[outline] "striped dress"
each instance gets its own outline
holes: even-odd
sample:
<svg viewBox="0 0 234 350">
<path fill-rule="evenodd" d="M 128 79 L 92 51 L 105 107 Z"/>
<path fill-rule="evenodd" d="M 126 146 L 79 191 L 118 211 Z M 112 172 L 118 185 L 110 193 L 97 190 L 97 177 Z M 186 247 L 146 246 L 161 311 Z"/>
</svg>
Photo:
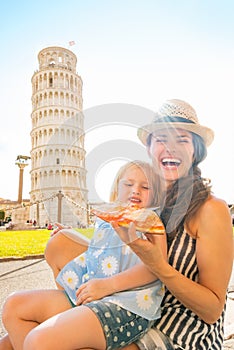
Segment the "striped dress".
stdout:
<svg viewBox="0 0 234 350">
<path fill-rule="evenodd" d="M 156 321 L 156 327 L 162 332 L 169 337 L 174 346 L 175 349 L 198 350 L 205 350 L 210 349 L 215 350 L 222 349 L 224 331 L 223 327 L 224 323 L 224 311 L 216 323 L 211 325 L 204 322 L 195 314 L 178 301 L 167 289 L 162 304 L 162 315 L 160 319 Z M 192 238 L 184 230 L 184 232 L 177 234 L 170 247 L 168 256 L 170 265 L 187 277 L 194 281 L 198 281 L 198 267 L 196 261 L 196 240 Z"/>
</svg>

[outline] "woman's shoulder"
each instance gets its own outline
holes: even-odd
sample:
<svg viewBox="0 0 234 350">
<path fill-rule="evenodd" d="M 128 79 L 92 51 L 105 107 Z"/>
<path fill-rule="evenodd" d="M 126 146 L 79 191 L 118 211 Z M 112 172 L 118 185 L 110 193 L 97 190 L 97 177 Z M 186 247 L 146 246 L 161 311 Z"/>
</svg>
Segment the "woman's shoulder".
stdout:
<svg viewBox="0 0 234 350">
<path fill-rule="evenodd" d="M 207 212 L 207 213 L 211 212 L 213 213 L 220 212 L 221 209 L 224 212 L 230 213 L 229 210 L 228 203 L 227 205 L 226 201 L 213 195 L 210 195 L 209 197 L 200 208 L 200 213 L 204 213 Z"/>
<path fill-rule="evenodd" d="M 229 208 L 227 204 L 224 200 L 213 195 L 210 195 L 208 199 L 203 203 L 189 223 L 190 233 L 193 237 L 197 237 L 197 233 L 200 227 L 209 225 L 213 222 L 215 221 L 224 222 L 230 219 L 230 212 Z"/>
<path fill-rule="evenodd" d="M 196 223 L 196 220 L 200 222 L 204 220 L 213 220 L 218 218 L 221 220 L 228 219 L 226 218 L 230 217 L 230 212 L 229 208 L 227 204 L 224 200 L 213 195 L 210 195 L 208 199 L 202 204 L 200 208 L 197 212 L 194 218 Z"/>
</svg>

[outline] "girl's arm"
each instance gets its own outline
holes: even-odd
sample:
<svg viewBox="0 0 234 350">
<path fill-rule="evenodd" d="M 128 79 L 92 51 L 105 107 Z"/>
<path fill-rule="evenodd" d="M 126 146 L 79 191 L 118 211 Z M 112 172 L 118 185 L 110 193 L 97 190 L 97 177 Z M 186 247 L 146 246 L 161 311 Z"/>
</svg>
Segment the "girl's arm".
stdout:
<svg viewBox="0 0 234 350">
<path fill-rule="evenodd" d="M 131 289 L 145 285 L 154 281 L 157 279 L 156 275 L 151 271 L 149 270 L 147 266 L 142 263 L 140 263 L 128 269 L 110 277 L 98 279 L 92 279 L 85 283 L 81 285 L 77 291 L 77 305 L 84 304 L 91 301 L 99 299 L 105 296 L 113 294 L 113 293 Z M 159 235 L 154 239 L 160 247 L 164 259 L 166 260 L 167 256 L 167 251 L 166 234 Z"/>
<path fill-rule="evenodd" d="M 217 321 L 224 307 L 227 288 L 232 269 L 233 261 L 233 239 L 231 219 L 229 209 L 225 203 L 218 199 L 211 197 L 200 209 L 194 219 L 190 224 L 190 234 L 196 237 L 197 241 L 196 246 L 196 256 L 199 272 L 199 278 L 198 282 L 194 282 L 183 275 L 174 268 L 163 258 L 163 254 L 160 253 L 160 249 L 153 236 L 149 236 L 150 240 L 146 241 L 138 239 L 129 244 L 130 246 L 146 265 L 165 285 L 170 292 L 182 303 L 207 323 L 211 324 Z M 121 229 L 116 229 L 122 238 L 125 235 Z"/>
</svg>

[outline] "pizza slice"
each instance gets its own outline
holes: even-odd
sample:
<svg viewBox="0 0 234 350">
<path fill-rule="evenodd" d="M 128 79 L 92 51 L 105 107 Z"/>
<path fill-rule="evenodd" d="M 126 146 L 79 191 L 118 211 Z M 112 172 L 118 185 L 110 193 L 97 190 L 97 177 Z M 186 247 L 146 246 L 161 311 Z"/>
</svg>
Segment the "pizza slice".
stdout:
<svg viewBox="0 0 234 350">
<path fill-rule="evenodd" d="M 136 230 L 142 232 L 156 234 L 164 234 L 165 230 L 164 226 L 161 220 L 157 214 L 151 209 L 141 208 L 136 205 L 131 205 L 120 203 L 107 203 L 96 208 L 92 209 L 91 213 L 105 221 L 110 222 L 117 222 L 119 226 L 128 227 L 132 221 L 136 225 Z"/>
</svg>

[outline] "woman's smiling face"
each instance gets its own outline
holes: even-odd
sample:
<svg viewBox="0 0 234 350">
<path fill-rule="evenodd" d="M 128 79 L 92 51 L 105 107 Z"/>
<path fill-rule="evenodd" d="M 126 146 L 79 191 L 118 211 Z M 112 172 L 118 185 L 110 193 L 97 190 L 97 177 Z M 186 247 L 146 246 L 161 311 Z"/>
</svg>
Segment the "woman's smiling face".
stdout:
<svg viewBox="0 0 234 350">
<path fill-rule="evenodd" d="M 166 180 L 166 185 L 170 185 L 170 182 L 175 181 L 180 178 L 188 175 L 189 170 L 191 167 L 193 161 L 194 149 L 193 142 L 192 133 L 189 132 L 182 129 L 168 128 L 167 129 L 163 129 L 153 133 L 151 138 L 151 142 L 148 148 L 148 153 L 152 160 L 155 169 L 158 174 Z"/>
</svg>

